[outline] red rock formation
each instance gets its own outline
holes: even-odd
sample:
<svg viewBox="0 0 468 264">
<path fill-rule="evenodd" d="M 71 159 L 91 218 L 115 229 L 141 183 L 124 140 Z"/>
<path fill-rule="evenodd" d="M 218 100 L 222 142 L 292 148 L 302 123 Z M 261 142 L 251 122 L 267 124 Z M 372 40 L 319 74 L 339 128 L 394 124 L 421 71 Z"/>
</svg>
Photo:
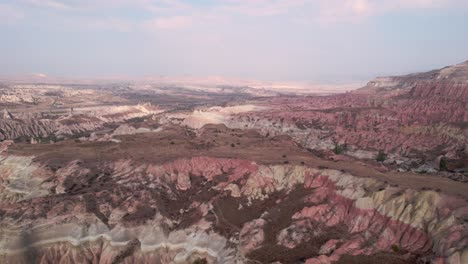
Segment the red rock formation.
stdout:
<svg viewBox="0 0 468 264">
<path fill-rule="evenodd" d="M 22 189 L 22 194 L 15 202 L 3 195 L 0 205 L 2 223 L 0 244 L 2 252 L 1 261 L 5 263 L 23 258 L 26 262 L 32 249 L 36 257 L 45 263 L 58 261 L 71 262 L 109 263 L 119 261 L 123 263 L 148 262 L 158 259 L 183 263 L 191 262 L 198 258 L 206 259 L 210 263 L 231 263 L 250 259 L 262 262 L 281 261 L 286 263 L 305 256 L 308 263 L 320 263 L 358 255 L 372 256 L 379 262 L 378 254 L 385 252 L 399 259 L 401 254 L 462 264 L 468 256 L 468 233 L 462 219 L 468 216 L 468 204 L 464 200 L 439 194 L 433 191 L 419 191 L 389 186 L 375 179 L 359 178 L 337 171 L 287 165 L 263 165 L 240 159 L 226 159 L 203 157 L 176 160 L 162 164 L 135 164 L 129 159 L 108 164 L 104 174 L 93 177 L 91 171 L 78 162 L 73 162 L 53 173 L 26 158 L 10 158 L 0 164 L 0 175 L 4 194 L 15 192 L 10 186 L 18 179 L 32 182 L 36 178 L 47 178 Z M 12 166 L 22 166 L 23 171 L 11 170 Z M 22 235 L 21 229 L 27 227 L 28 233 Z"/>
</svg>

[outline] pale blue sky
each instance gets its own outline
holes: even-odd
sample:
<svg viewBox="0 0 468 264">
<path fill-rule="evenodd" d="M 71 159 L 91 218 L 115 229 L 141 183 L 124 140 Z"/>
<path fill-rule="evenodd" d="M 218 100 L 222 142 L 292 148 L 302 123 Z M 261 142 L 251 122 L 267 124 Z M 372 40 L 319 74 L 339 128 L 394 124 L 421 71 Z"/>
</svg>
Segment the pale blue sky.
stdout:
<svg viewBox="0 0 468 264">
<path fill-rule="evenodd" d="M 348 82 L 367 80 L 377 75 L 399 74 L 434 69 L 468 60 L 468 1 L 464 0 L 239 0 L 201 0 L 197 1 L 137 0 L 0 0 L 0 75 L 24 75 L 42 73 L 52 76 L 69 77 L 91 77 L 114 76 L 137 77 L 152 75 L 180 76 L 185 75 L 201 76 L 216 75 L 228 77 L 277 81 Z"/>
</svg>

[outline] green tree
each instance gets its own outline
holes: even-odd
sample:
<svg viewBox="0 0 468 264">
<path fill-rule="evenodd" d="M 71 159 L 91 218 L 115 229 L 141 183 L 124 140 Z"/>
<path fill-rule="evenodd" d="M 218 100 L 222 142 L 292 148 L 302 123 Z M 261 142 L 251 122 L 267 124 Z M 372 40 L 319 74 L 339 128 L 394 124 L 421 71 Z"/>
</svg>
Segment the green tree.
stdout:
<svg viewBox="0 0 468 264">
<path fill-rule="evenodd" d="M 341 144 L 335 143 L 335 148 L 334 146 L 333 152 L 338 155 L 342 154 L 342 153 L 346 150 L 347 146 L 346 144 L 339 145 Z"/>
<path fill-rule="evenodd" d="M 442 171 L 446 171 L 448 170 L 448 166 L 447 161 L 443 156 L 440 160 L 439 166 L 439 170 Z"/>
<path fill-rule="evenodd" d="M 379 162 L 384 162 L 386 160 L 387 156 L 384 152 L 380 151 L 379 152 L 377 155 L 376 160 Z"/>
</svg>

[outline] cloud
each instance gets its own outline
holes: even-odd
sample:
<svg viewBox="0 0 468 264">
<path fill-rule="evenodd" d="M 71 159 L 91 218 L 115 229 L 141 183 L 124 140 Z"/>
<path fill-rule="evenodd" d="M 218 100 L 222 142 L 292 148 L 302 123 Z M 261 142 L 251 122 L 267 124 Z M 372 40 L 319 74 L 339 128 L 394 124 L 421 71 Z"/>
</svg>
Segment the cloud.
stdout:
<svg viewBox="0 0 468 264">
<path fill-rule="evenodd" d="M 13 24 L 20 20 L 24 18 L 24 13 L 18 9 L 12 6 L 3 4 L 0 4 L 0 24 Z"/>
<path fill-rule="evenodd" d="M 183 12 L 190 12 L 194 11 L 195 7 L 193 5 L 186 3 L 174 0 L 163 0 L 161 1 L 154 2 L 148 1 L 142 2 L 138 5 L 145 10 L 154 13 L 161 14 L 161 13 L 174 15 L 175 14 L 179 14 Z"/>
<path fill-rule="evenodd" d="M 104 18 L 100 19 L 88 19 L 82 22 L 87 26 L 87 27 L 92 29 L 99 30 L 107 30 L 121 32 L 128 32 L 132 31 L 135 27 L 135 23 L 133 21 L 129 20 L 114 18 Z"/>
<path fill-rule="evenodd" d="M 369 0 L 329 0 L 325 1 L 318 1 L 318 13 L 316 17 L 317 21 L 322 24 L 326 24 L 333 23 L 341 21 L 357 21 L 366 17 L 368 17 L 374 14 L 376 10 L 375 1 L 373 3 Z"/>
<path fill-rule="evenodd" d="M 32 75 L 35 77 L 42 78 L 46 78 L 47 76 L 47 74 L 41 73 L 36 73 Z"/>
<path fill-rule="evenodd" d="M 226 1 L 221 1 L 220 0 L 221 4 L 218 9 L 221 11 L 233 13 L 238 13 L 244 15 L 261 17 L 262 16 L 271 16 L 288 13 L 293 9 L 303 6 L 309 1 L 305 0 L 255 0 L 251 1 L 239 0 L 228 0 Z"/>
<path fill-rule="evenodd" d="M 72 7 L 66 4 L 61 1 L 51 0 L 28 0 L 27 2 L 33 5 L 40 7 L 46 8 L 61 9 L 61 10 L 65 9 L 69 9 Z"/>
<path fill-rule="evenodd" d="M 164 29 L 178 29 L 190 27 L 192 24 L 192 17 L 188 16 L 174 16 L 170 17 L 166 17 L 156 18 L 146 21 L 145 21 L 143 25 L 145 29 L 155 30 Z"/>
<path fill-rule="evenodd" d="M 185 3 L 177 0 L 159 0 L 155 1 L 151 0 L 21 0 L 23 5 L 43 8 L 58 12 L 51 13 L 55 18 L 63 21 L 59 27 L 81 28 L 86 29 L 125 32 L 129 32 L 135 30 L 145 30 L 177 29 L 189 27 L 192 22 L 192 17 L 184 14 L 194 13 L 196 11 L 194 6 Z M 143 19 L 136 16 L 121 16 L 128 10 L 134 10 L 145 13 L 152 18 Z"/>
<path fill-rule="evenodd" d="M 341 22 L 357 22 L 362 21 L 366 18 L 383 14 L 390 12 L 398 12 L 406 10 L 434 9 L 439 8 L 461 6 L 466 5 L 466 2 L 459 0 L 319 0 L 315 2 L 318 4 L 318 10 L 317 21 L 323 24 Z"/>
<path fill-rule="evenodd" d="M 373 11 L 373 7 L 369 0 L 355 0 L 348 2 L 348 3 L 353 13 L 361 16 L 365 16 L 371 14 Z"/>
<path fill-rule="evenodd" d="M 400 0 L 390 1 L 386 0 L 388 1 L 384 1 L 384 5 L 388 8 L 396 9 L 401 8 L 432 8 L 441 7 L 452 4 L 453 4 L 459 1 L 447 0 Z"/>
<path fill-rule="evenodd" d="M 144 10 L 151 12 L 173 12 L 179 9 L 190 7 L 191 5 L 185 3 L 177 0 L 20 0 L 23 4 L 46 8 L 60 10 L 64 10 L 84 12 L 95 12 L 129 8 Z"/>
<path fill-rule="evenodd" d="M 134 30 L 171 30 L 191 27 L 195 22 L 206 26 L 223 24 L 227 21 L 233 23 L 245 16 L 262 18 L 267 17 L 282 16 L 292 23 L 305 25 L 313 23 L 328 24 L 354 22 L 361 22 L 371 17 L 391 12 L 398 12 L 404 10 L 412 10 L 449 7 L 453 7 L 468 2 L 464 0 L 219 0 L 207 3 L 192 2 L 177 0 L 22 0 L 14 3 L 15 9 L 0 6 L 0 18 L 8 23 L 21 19 L 24 15 L 19 10 L 31 11 L 24 7 L 34 6 L 57 11 L 52 13 L 57 20 L 66 20 L 70 26 L 102 30 L 111 30 L 121 32 L 126 32 Z M 143 16 L 128 16 L 128 10 L 136 11 Z M 72 20 L 76 20 L 73 26 Z"/>
<path fill-rule="evenodd" d="M 318 16 L 319 20 L 324 21 L 342 21 L 357 20 L 384 13 L 394 11 L 399 11 L 407 9 L 419 9 L 438 8 L 452 6 L 456 6 L 466 2 L 466 0 L 221 0 L 216 2 L 215 9 L 221 12 L 221 14 L 237 14 L 260 17 L 265 16 L 273 16 L 285 14 L 289 14 L 292 16 L 297 13 L 305 12 L 309 16 Z"/>
</svg>

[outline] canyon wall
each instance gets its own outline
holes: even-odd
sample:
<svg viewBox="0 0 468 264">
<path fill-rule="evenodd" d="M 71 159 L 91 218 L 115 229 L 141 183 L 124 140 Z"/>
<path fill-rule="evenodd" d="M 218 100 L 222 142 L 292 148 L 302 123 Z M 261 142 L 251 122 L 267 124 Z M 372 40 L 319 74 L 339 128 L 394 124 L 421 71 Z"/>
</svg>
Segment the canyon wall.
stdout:
<svg viewBox="0 0 468 264">
<path fill-rule="evenodd" d="M 415 190 L 392 186 L 376 179 L 364 178 L 335 170 L 293 165 L 262 165 L 247 160 L 200 157 L 176 160 L 161 164 L 135 164 L 131 159 L 108 163 L 101 169 L 104 173 L 96 175 L 78 160 L 54 171 L 28 157 L 12 156 L 3 158 L 0 164 L 1 190 L 1 263 L 27 263 L 31 255 L 42 263 L 57 262 L 126 263 L 158 261 L 162 263 L 190 263 L 202 258 L 210 263 L 242 263 L 252 260 L 263 262 L 281 259 L 285 264 L 305 257 L 306 263 L 329 263 L 354 256 L 368 255 L 378 261 L 385 253 L 402 263 L 413 263 L 416 259 L 430 260 L 436 263 L 466 263 L 468 259 L 468 204 L 466 200 L 428 190 Z"/>
</svg>

